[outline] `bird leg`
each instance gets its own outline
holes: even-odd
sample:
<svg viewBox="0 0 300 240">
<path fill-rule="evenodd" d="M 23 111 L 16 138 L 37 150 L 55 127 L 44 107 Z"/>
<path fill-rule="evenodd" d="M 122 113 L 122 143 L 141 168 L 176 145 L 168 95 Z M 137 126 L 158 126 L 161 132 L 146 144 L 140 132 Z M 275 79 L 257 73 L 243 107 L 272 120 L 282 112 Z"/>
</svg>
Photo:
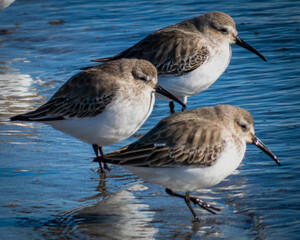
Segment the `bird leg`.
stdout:
<svg viewBox="0 0 300 240">
<path fill-rule="evenodd" d="M 193 215 L 196 221 L 199 221 L 197 216 L 192 207 L 190 202 L 192 202 L 197 205 L 201 207 L 203 209 L 213 214 L 216 214 L 216 211 L 222 211 L 218 208 L 214 207 L 195 197 L 190 197 L 190 194 L 188 190 L 185 195 L 179 194 L 172 191 L 171 189 L 167 188 L 166 187 L 166 191 L 169 195 L 182 198 L 184 199 L 186 203 Z"/>
<path fill-rule="evenodd" d="M 194 220 L 193 221 L 197 222 L 201 222 L 200 221 L 197 215 L 191 205 L 190 198 L 190 193 L 188 190 L 185 195 L 184 199 L 187 205 L 192 213 L 194 217 Z"/>
<path fill-rule="evenodd" d="M 170 113 L 173 114 L 175 113 L 175 106 L 173 101 L 170 101 L 169 103 Z"/>
<path fill-rule="evenodd" d="M 93 145 L 92 144 L 94 151 L 96 155 L 96 158 L 99 158 L 99 149 L 98 145 L 94 144 Z M 98 161 L 100 170 L 101 173 L 105 172 L 104 171 L 102 164 L 102 162 L 100 161 Z"/>
<path fill-rule="evenodd" d="M 106 171 L 111 171 L 111 169 L 105 161 L 104 165 L 104 169 L 108 170 Z M 104 155 L 102 147 L 98 147 L 101 155 L 102 157 Z"/>
<path fill-rule="evenodd" d="M 99 145 L 94 144 L 92 145 L 94 150 L 94 151 L 96 155 L 96 159 L 99 159 L 99 151 L 102 157 L 104 155 L 102 147 L 97 146 Z M 104 163 L 104 168 L 101 161 L 98 161 L 100 169 L 100 173 L 104 173 L 105 172 L 104 169 L 108 170 L 109 171 L 112 169 L 106 164 L 108 163 Z"/>
</svg>

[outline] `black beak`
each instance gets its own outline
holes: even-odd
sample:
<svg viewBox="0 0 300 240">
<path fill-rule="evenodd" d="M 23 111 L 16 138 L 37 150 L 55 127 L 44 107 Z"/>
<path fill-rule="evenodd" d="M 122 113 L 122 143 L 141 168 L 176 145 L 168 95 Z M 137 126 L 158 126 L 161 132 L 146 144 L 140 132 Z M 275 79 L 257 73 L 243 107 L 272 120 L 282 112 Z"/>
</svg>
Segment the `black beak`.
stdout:
<svg viewBox="0 0 300 240">
<path fill-rule="evenodd" d="M 174 101 L 175 101 L 181 105 L 184 111 L 186 110 L 186 106 L 183 102 L 173 95 L 166 90 L 162 88 L 162 87 L 157 84 L 155 88 L 155 91 L 160 94 Z"/>
<path fill-rule="evenodd" d="M 240 46 L 252 52 L 257 55 L 265 61 L 267 61 L 267 59 L 255 49 L 249 45 L 244 41 L 238 37 L 236 37 L 236 41 L 235 43 Z"/>
<path fill-rule="evenodd" d="M 267 154 L 276 162 L 278 166 L 281 166 L 281 164 L 277 158 L 267 147 L 262 141 L 255 136 L 252 139 L 252 143 L 263 151 Z"/>
</svg>

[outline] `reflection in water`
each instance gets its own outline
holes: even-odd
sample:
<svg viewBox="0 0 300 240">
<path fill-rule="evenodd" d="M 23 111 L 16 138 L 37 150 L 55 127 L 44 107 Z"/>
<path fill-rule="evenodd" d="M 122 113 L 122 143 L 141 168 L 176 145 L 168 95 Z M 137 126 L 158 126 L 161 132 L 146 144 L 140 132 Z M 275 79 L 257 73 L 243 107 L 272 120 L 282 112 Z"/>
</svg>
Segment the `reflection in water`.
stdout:
<svg viewBox="0 0 300 240">
<path fill-rule="evenodd" d="M 148 189 L 144 186 L 137 184 L 129 188 L 118 192 L 106 197 L 101 201 L 92 206 L 84 208 L 74 212 L 65 214 L 63 217 L 53 220 L 51 228 L 46 230 L 46 234 L 50 234 L 51 237 L 56 236 L 57 238 L 67 236 L 71 238 L 90 239 L 153 239 L 153 235 L 158 231 L 152 226 L 151 221 L 153 220 L 154 212 L 150 211 L 148 205 L 140 203 L 134 196 L 133 192 Z"/>
<path fill-rule="evenodd" d="M 12 144 L 19 144 L 23 145 L 32 144 L 37 137 L 33 131 L 41 127 L 39 124 L 35 124 L 31 122 L 18 122 L 14 123 L 10 122 L 9 118 L 14 115 L 26 112 L 33 109 L 35 105 L 39 105 L 45 98 L 39 95 L 37 90 L 34 85 L 42 83 L 40 79 L 34 80 L 30 75 L 26 74 L 21 74 L 12 72 L 2 73 L 0 71 L 0 90 L 1 88 L 0 98 L 0 135 L 5 137 L 0 141 Z M 1 125 L 6 125 L 7 128 L 1 127 Z M 2 62 L 3 65 L 6 62 Z"/>
<path fill-rule="evenodd" d="M 0 76 L 0 87 L 1 91 L 0 100 L 0 120 L 1 124 L 7 124 L 12 125 L 9 121 L 9 117 L 19 113 L 24 113 L 25 111 L 32 110 L 34 105 L 40 104 L 44 97 L 38 95 L 36 90 L 33 85 L 42 81 L 38 79 L 33 80 L 29 74 L 8 73 L 2 74 Z M 22 123 L 18 123 L 18 125 L 22 125 L 29 126 L 26 122 L 26 124 Z"/>
<path fill-rule="evenodd" d="M 107 189 L 106 182 L 107 173 L 106 172 L 102 172 L 100 175 L 99 180 L 98 178 L 99 183 L 96 189 L 97 194 L 96 194 L 92 196 L 86 197 L 80 200 L 80 202 L 84 202 L 90 200 L 99 199 L 104 197 L 110 194 L 108 193 Z M 92 171 L 95 173 L 98 173 L 96 172 L 100 169 L 96 168 L 98 169 Z"/>
</svg>

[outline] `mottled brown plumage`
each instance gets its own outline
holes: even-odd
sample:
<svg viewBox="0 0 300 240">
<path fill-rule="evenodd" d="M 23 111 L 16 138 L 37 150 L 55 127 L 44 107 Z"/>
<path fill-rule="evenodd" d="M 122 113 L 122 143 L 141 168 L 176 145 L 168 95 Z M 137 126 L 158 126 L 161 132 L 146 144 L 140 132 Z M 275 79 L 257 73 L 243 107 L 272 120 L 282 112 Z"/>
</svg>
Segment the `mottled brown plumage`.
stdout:
<svg viewBox="0 0 300 240">
<path fill-rule="evenodd" d="M 101 58 L 92 61 L 100 62 L 114 60 L 124 58 L 131 58 L 144 59 L 149 61 L 158 69 L 158 75 L 172 74 L 175 75 L 181 75 L 191 71 L 199 67 L 209 58 L 214 54 L 214 45 L 216 46 L 225 41 L 227 42 L 227 34 L 230 33 L 228 37 L 233 39 L 229 42 L 234 44 L 237 32 L 234 20 L 227 14 L 220 12 L 210 12 L 200 15 L 173 25 L 167 26 L 152 33 L 131 47 L 111 57 Z M 226 29 L 230 27 L 232 29 Z"/>
<path fill-rule="evenodd" d="M 187 98 L 205 90 L 218 79 L 228 66 L 231 56 L 231 44 L 236 44 L 243 47 L 256 54 L 264 60 L 266 60 L 261 54 L 238 37 L 238 34 L 234 20 L 228 14 L 221 12 L 209 12 L 204 14 L 158 30 L 150 34 L 136 44 L 122 52 L 110 57 L 102 58 L 94 60 L 104 62 L 122 58 L 131 58 L 144 59 L 150 61 L 157 69 L 159 77 L 159 84 L 185 103 L 187 102 Z M 174 110 L 173 103 L 170 106 L 172 113 Z M 164 100 L 169 100 L 162 97 L 159 94 L 158 97 Z"/>
<path fill-rule="evenodd" d="M 97 156 L 99 156 L 98 149 L 102 155 L 102 150 L 101 146 L 108 145 L 124 140 L 134 134 L 146 120 L 152 111 L 155 99 L 154 93 L 158 92 L 176 101 L 181 102 L 157 84 L 157 70 L 151 63 L 145 60 L 131 59 L 121 59 L 112 61 L 88 69 L 73 76 L 53 95 L 49 101 L 34 111 L 16 116 L 11 118 L 12 121 L 20 120 L 23 121 L 40 121 L 50 125 L 56 129 L 88 143 L 92 145 Z"/>
<path fill-rule="evenodd" d="M 231 119 L 233 115 L 237 115 L 238 112 L 242 112 L 246 122 L 253 126 L 253 120 L 250 114 L 244 110 L 226 105 L 221 105 L 216 107 L 212 107 L 200 108 L 181 113 L 176 114 L 163 119 L 149 132 L 137 142 L 131 144 L 124 150 L 115 154 L 113 153 L 104 156 L 105 159 L 109 159 L 121 165 L 129 165 L 149 167 L 187 166 L 202 167 L 212 166 L 230 141 L 238 147 L 238 152 L 243 153 L 245 144 L 240 138 L 240 131 L 234 131 L 236 126 L 234 123 L 235 119 Z"/>
<path fill-rule="evenodd" d="M 192 202 L 206 210 L 212 213 L 216 213 L 219 209 L 208 204 L 195 197 L 190 197 L 190 191 L 206 188 L 217 184 L 233 172 L 240 164 L 244 156 L 246 149 L 246 143 L 252 143 L 269 155 L 279 165 L 281 164 L 276 157 L 254 134 L 254 122 L 251 114 L 244 109 L 228 105 L 219 105 L 217 106 L 200 108 L 175 114 L 163 119 L 152 129 L 147 134 L 137 141 L 121 149 L 98 158 L 98 160 L 108 163 L 119 164 L 151 183 L 163 185 L 166 189 L 167 193 L 173 196 L 183 198 L 194 216 L 195 220 L 199 220 L 191 205 Z M 185 195 L 179 194 L 172 191 L 175 190 L 187 191 Z"/>
<path fill-rule="evenodd" d="M 209 56 L 209 49 L 201 43 L 201 39 L 195 34 L 191 34 L 188 32 L 172 28 L 168 30 L 169 27 L 160 30 L 151 34 L 137 44 L 121 53 L 113 57 L 109 58 L 94 60 L 97 61 L 103 60 L 105 61 L 123 58 L 131 58 L 144 59 L 149 61 L 158 69 L 158 75 L 182 75 L 195 69 L 202 65 Z"/>
<path fill-rule="evenodd" d="M 148 62 L 124 59 L 124 60 L 113 61 L 108 63 L 90 68 L 73 76 L 64 84 L 60 88 L 50 99 L 49 101 L 34 111 L 25 114 L 19 115 L 20 120 L 45 121 L 54 120 L 58 120 L 77 117 L 78 118 L 94 117 L 103 112 L 103 111 L 108 104 L 115 100 L 120 90 L 125 82 L 132 83 L 128 79 L 136 79 L 138 84 L 139 77 L 149 78 L 155 78 L 156 72 L 155 68 L 147 68 Z M 136 86 L 141 90 L 148 86 L 141 84 Z M 153 89 L 156 83 L 155 81 L 148 81 Z M 139 69 L 143 67 L 143 72 Z"/>
<path fill-rule="evenodd" d="M 206 23 L 203 19 L 203 15 L 163 28 L 152 33 L 138 43 L 126 50 L 112 57 L 97 59 L 93 61 L 108 61 L 123 58 L 131 58 L 144 59 L 149 61 L 158 69 L 158 75 L 181 75 L 191 71 L 201 66 L 209 57 L 210 53 L 206 43 L 206 39 L 203 38 L 203 33 L 209 26 L 204 27 L 203 22 Z M 196 26 L 200 26 L 197 30 Z"/>
</svg>

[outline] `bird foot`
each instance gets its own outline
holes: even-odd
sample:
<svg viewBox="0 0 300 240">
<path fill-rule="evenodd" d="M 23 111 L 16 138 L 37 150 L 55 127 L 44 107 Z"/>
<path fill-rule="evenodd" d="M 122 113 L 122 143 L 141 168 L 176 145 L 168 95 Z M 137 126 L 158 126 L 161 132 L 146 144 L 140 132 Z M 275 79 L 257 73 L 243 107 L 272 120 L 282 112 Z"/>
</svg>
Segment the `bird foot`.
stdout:
<svg viewBox="0 0 300 240">
<path fill-rule="evenodd" d="M 190 197 L 190 202 L 191 200 L 194 204 L 199 206 L 205 210 L 213 214 L 218 214 L 216 213 L 222 210 L 218 208 L 206 203 L 206 202 L 203 201 L 198 198 L 194 197 Z"/>
<path fill-rule="evenodd" d="M 95 158 L 94 158 L 93 162 L 97 162 L 99 163 L 99 167 L 97 171 L 97 173 L 98 173 L 100 174 L 105 172 L 105 170 L 110 171 L 113 169 L 106 163 L 103 164 L 101 160 L 100 161 L 101 157 L 97 157 Z"/>
<path fill-rule="evenodd" d="M 104 169 L 108 171 L 111 171 L 112 169 L 110 166 L 109 167 L 107 163 L 104 163 Z"/>
<path fill-rule="evenodd" d="M 199 220 L 198 216 L 195 217 L 191 220 L 193 224 L 194 223 L 200 223 L 200 218 Z"/>
</svg>

